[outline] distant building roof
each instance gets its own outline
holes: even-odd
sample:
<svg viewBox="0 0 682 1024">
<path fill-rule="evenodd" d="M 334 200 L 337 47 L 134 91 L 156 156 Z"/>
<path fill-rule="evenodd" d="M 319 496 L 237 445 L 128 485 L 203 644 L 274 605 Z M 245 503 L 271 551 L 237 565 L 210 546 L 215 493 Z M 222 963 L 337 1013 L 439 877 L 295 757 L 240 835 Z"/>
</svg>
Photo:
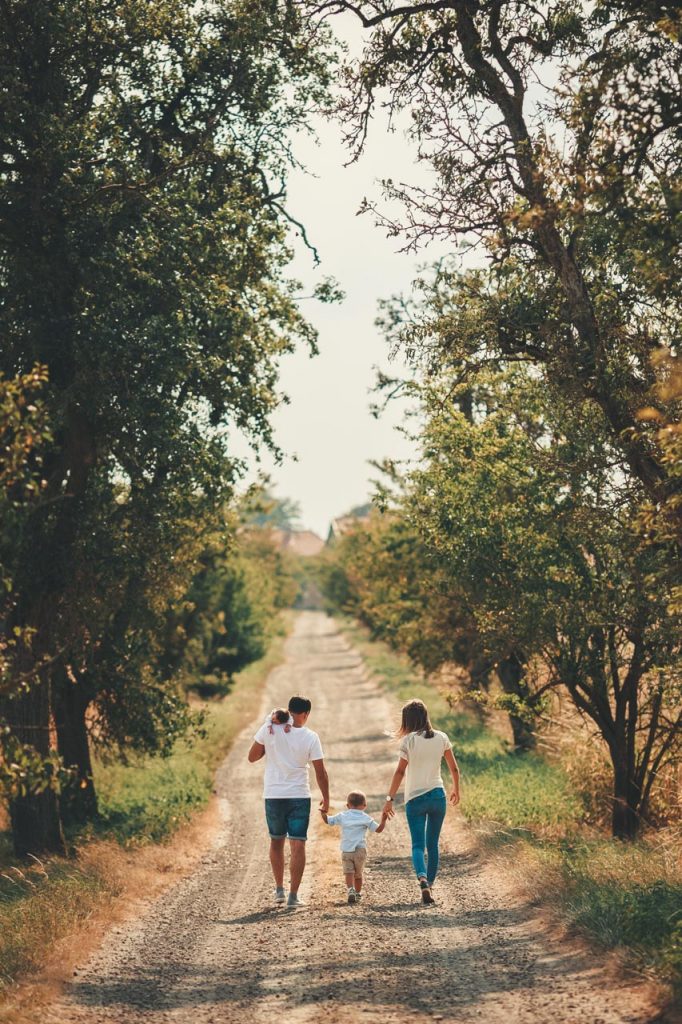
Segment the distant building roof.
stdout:
<svg viewBox="0 0 682 1024">
<path fill-rule="evenodd" d="M 331 522 L 327 539 L 328 544 L 348 533 L 359 525 L 367 521 L 369 517 L 371 506 L 367 505 L 359 508 L 346 515 L 335 518 Z"/>
<path fill-rule="evenodd" d="M 271 530 L 272 539 L 280 550 L 285 550 L 304 557 L 309 557 L 319 554 L 324 547 L 324 542 L 314 531 L 302 530 L 295 530 L 289 531 L 276 528 Z"/>
</svg>

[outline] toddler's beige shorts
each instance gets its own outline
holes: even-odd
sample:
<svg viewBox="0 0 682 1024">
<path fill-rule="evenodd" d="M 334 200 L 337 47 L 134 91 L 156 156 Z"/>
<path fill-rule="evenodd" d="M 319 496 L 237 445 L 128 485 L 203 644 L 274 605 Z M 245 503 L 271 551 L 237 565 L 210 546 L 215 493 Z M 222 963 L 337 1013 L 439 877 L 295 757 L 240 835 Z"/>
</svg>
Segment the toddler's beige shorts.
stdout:
<svg viewBox="0 0 682 1024">
<path fill-rule="evenodd" d="M 363 875 L 363 869 L 366 861 L 367 851 L 365 847 L 359 847 L 352 851 L 342 851 L 341 856 L 342 865 L 344 874 L 354 873 L 357 877 Z"/>
</svg>

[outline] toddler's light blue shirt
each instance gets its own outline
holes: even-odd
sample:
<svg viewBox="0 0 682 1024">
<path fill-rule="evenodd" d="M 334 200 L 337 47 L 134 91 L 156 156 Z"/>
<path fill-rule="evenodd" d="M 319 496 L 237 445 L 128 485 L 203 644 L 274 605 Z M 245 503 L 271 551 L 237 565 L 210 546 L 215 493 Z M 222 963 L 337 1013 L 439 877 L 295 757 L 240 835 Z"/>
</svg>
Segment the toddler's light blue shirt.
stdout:
<svg viewBox="0 0 682 1024">
<path fill-rule="evenodd" d="M 341 825 L 341 852 L 351 852 L 359 847 L 366 848 L 366 834 L 368 829 L 373 832 L 379 828 L 379 824 L 369 815 L 364 811 L 355 808 L 351 808 L 327 818 L 327 825 Z"/>
</svg>

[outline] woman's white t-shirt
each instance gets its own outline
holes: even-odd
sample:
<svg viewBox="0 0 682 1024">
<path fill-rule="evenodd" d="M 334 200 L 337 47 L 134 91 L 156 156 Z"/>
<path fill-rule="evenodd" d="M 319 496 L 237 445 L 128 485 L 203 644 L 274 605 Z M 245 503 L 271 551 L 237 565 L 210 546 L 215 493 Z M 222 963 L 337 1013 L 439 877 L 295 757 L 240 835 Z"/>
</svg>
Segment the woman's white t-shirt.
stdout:
<svg viewBox="0 0 682 1024">
<path fill-rule="evenodd" d="M 403 737 L 400 746 L 400 756 L 408 761 L 405 779 L 405 802 L 437 788 L 445 789 L 441 775 L 441 762 L 445 752 L 453 747 L 447 735 L 440 731 L 434 731 L 433 737 L 427 739 L 422 732 L 414 732 Z"/>
</svg>

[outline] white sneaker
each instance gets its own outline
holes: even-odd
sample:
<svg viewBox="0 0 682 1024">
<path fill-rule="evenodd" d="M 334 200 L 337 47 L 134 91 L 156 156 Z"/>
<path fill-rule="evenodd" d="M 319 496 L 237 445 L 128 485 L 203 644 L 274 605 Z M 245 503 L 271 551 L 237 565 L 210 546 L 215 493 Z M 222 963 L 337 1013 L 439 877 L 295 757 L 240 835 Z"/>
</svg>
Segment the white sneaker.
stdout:
<svg viewBox="0 0 682 1024">
<path fill-rule="evenodd" d="M 286 901 L 286 896 L 285 891 L 283 887 L 278 887 L 275 891 L 274 901 L 276 905 L 283 905 Z"/>
<path fill-rule="evenodd" d="M 294 908 L 303 906 L 302 902 L 299 898 L 297 893 L 290 893 L 288 897 L 287 904 L 287 908 Z"/>
<path fill-rule="evenodd" d="M 348 904 L 352 905 L 356 904 L 358 899 L 358 895 L 354 887 L 350 887 L 348 891 Z"/>
</svg>

